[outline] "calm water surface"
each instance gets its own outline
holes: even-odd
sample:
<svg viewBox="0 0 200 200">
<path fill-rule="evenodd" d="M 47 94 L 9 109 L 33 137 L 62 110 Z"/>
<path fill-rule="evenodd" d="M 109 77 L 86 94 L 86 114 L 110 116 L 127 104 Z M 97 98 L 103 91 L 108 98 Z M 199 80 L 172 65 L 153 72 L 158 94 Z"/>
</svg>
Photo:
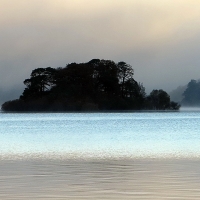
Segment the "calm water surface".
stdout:
<svg viewBox="0 0 200 200">
<path fill-rule="evenodd" d="M 200 199 L 200 133 L 199 129 L 200 123 L 200 112 L 163 112 L 153 113 L 53 113 L 34 114 L 0 113 L 0 199 L 103 199 Z"/>
</svg>

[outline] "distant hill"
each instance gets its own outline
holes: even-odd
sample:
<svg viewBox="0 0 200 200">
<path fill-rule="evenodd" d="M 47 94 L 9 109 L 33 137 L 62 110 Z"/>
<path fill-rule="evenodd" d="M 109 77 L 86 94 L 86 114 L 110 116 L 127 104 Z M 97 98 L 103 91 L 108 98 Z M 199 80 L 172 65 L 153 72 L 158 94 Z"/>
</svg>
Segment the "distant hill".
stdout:
<svg viewBox="0 0 200 200">
<path fill-rule="evenodd" d="M 178 87 L 174 90 L 169 93 L 171 100 L 177 102 L 181 103 L 183 99 L 184 95 L 183 97 L 183 94 L 187 87 L 187 85 L 183 85 L 185 86 L 180 86 Z"/>
<path fill-rule="evenodd" d="M 184 86 L 180 86 L 171 92 L 169 93 L 171 101 L 175 101 L 179 103 L 183 106 L 188 107 L 199 107 L 200 105 L 200 80 L 194 80 L 192 79 L 188 84 Z"/>
<path fill-rule="evenodd" d="M 181 103 L 184 106 L 196 107 L 200 107 L 200 80 L 191 80 L 187 85 L 187 87 L 183 94 L 184 97 Z"/>
</svg>

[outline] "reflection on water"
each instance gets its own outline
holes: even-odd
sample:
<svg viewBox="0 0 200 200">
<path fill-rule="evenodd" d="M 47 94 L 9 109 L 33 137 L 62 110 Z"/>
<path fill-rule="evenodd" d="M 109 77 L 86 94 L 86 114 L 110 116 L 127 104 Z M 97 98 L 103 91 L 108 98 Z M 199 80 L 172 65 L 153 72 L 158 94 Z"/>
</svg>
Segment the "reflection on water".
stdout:
<svg viewBox="0 0 200 200">
<path fill-rule="evenodd" d="M 0 164 L 0 199 L 3 200 L 14 199 L 18 200 L 31 199 L 55 199 L 64 200 L 68 199 L 72 200 L 85 199 L 138 199 L 154 200 L 171 199 L 200 199 L 200 169 L 199 167 L 200 161 L 196 160 L 138 160 L 63 160 L 41 160 L 21 160 L 10 161 L 2 160 Z"/>
</svg>

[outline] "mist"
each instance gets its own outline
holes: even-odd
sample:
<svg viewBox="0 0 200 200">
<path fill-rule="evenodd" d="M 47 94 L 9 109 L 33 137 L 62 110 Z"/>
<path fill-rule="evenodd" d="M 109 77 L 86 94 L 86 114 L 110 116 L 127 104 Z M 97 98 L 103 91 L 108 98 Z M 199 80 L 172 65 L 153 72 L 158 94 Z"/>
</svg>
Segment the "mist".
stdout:
<svg viewBox="0 0 200 200">
<path fill-rule="evenodd" d="M 135 80 L 144 84 L 147 94 L 153 89 L 163 89 L 169 92 L 181 85 L 185 85 L 192 79 L 200 79 L 200 62 L 198 53 L 200 49 L 199 45 L 200 39 L 200 2 L 195 0 L 189 2 L 185 0 L 175 2 L 171 0 L 155 1 L 142 0 L 138 2 L 137 0 L 118 1 L 114 4 L 112 0 L 88 0 L 84 1 L 78 0 L 59 0 L 55 1 L 51 0 L 20 0 L 16 2 L 11 0 L 0 0 L 1 7 L 0 8 L 1 15 L 0 24 L 0 40 L 1 44 L 0 55 L 0 102 L 16 98 L 20 96 L 24 88 L 23 81 L 30 76 L 31 71 L 36 68 L 43 67 L 65 67 L 67 63 L 76 62 L 86 62 L 94 58 L 114 60 L 115 62 L 124 61 L 133 66 L 135 74 Z"/>
</svg>

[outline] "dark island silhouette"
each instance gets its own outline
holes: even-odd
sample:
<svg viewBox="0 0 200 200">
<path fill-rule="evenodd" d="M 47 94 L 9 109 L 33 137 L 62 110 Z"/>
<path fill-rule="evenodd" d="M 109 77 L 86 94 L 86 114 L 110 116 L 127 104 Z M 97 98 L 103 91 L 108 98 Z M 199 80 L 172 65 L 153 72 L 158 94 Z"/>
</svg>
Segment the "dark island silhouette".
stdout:
<svg viewBox="0 0 200 200">
<path fill-rule="evenodd" d="M 115 61 L 107 60 L 94 59 L 86 63 L 72 63 L 63 68 L 53 68 L 49 67 L 45 68 L 38 68 L 33 70 L 29 78 L 24 81 L 26 87 L 19 99 L 5 102 L 2 106 L 2 111 L 17 111 L 24 112 L 41 111 L 39 112 L 48 111 L 107 111 L 140 110 L 177 110 L 181 107 L 178 103 L 170 101 L 170 97 L 164 90 L 154 90 L 148 95 L 146 95 L 144 86 L 133 78 L 134 72 L 132 66 L 124 62 L 115 63 Z"/>
</svg>

